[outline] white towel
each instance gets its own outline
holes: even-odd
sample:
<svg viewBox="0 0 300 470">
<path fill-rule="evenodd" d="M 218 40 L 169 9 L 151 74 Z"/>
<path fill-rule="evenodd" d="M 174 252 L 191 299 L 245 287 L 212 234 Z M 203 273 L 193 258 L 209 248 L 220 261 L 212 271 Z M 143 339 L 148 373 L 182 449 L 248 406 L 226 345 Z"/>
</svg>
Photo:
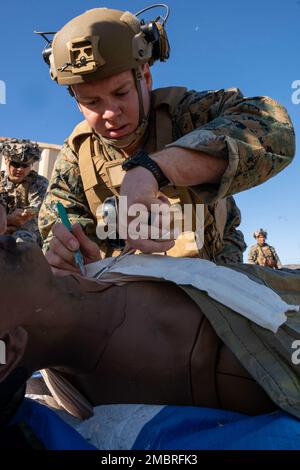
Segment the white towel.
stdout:
<svg viewBox="0 0 300 470">
<path fill-rule="evenodd" d="M 153 277 L 171 281 L 179 285 L 190 285 L 206 292 L 209 296 L 259 325 L 276 333 L 278 329 L 287 319 L 285 312 L 290 310 L 299 311 L 299 306 L 289 305 L 277 294 L 271 289 L 253 281 L 243 274 L 227 267 L 219 266 L 206 260 L 191 258 L 178 258 L 156 255 L 131 255 L 119 260 L 107 271 L 111 273 L 120 273 L 128 275 Z M 111 262 L 111 258 L 86 265 L 87 277 L 94 277 L 97 272 Z"/>
</svg>

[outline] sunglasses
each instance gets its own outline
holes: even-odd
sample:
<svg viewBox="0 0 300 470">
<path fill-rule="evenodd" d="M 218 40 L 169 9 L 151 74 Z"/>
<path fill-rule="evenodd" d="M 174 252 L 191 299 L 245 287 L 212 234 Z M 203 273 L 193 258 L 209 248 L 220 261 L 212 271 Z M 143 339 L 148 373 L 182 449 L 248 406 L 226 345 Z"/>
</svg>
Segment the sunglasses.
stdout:
<svg viewBox="0 0 300 470">
<path fill-rule="evenodd" d="M 12 167 L 16 169 L 21 168 L 26 169 L 30 167 L 31 165 L 29 164 L 21 163 L 13 161 L 11 161 L 10 164 Z"/>
</svg>

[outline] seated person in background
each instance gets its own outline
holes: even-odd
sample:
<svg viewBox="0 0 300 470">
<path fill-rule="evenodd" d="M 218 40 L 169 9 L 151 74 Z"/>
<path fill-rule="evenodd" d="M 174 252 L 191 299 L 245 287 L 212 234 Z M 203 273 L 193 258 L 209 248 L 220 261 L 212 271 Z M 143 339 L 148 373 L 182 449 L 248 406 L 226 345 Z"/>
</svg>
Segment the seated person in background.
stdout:
<svg viewBox="0 0 300 470">
<path fill-rule="evenodd" d="M 38 145 L 27 140 L 8 139 L 1 144 L 0 149 L 0 156 L 4 156 L 6 167 L 6 172 L 2 171 L 0 174 L 0 198 L 5 201 L 7 213 L 7 226 L 6 233 L 10 234 L 18 241 L 27 241 L 41 243 L 41 239 L 37 223 L 38 213 L 47 189 L 48 184 L 48 180 L 32 169 L 33 163 L 40 160 L 41 152 Z"/>
<path fill-rule="evenodd" d="M 267 232 L 261 228 L 253 233 L 253 237 L 257 240 L 257 244 L 252 246 L 249 251 L 248 258 L 248 263 L 251 264 L 257 264 L 257 265 L 270 267 L 274 269 L 281 269 L 282 265 L 274 247 L 271 246 L 265 242 L 267 236 Z"/>
<path fill-rule="evenodd" d="M 300 394 L 299 373 L 288 356 L 283 363 L 276 341 L 287 332 L 291 341 L 296 315 L 290 311 L 287 321 L 279 329 L 276 335 L 270 331 L 257 325 L 193 287 L 184 288 L 165 281 L 141 280 L 116 282 L 104 276 L 98 281 L 74 275 L 55 277 L 38 246 L 34 244 L 16 243 L 11 236 L 1 236 L 0 241 L 0 292 L 1 298 L 0 339 L 6 346 L 6 363 L 0 366 L 0 396 L 8 385 L 14 384 L 11 393 L 21 388 L 34 371 L 46 368 L 50 385 L 67 410 L 84 419 L 92 414 L 92 407 L 100 404 L 131 403 L 193 405 L 227 409 L 248 414 L 266 413 L 280 406 L 300 418 L 299 398 Z M 242 264 L 236 271 L 244 272 L 259 283 L 266 282 L 289 303 L 300 304 L 300 274 L 288 274 Z M 190 260 L 195 263 L 211 263 L 201 260 Z M 286 347 L 292 351 L 290 343 Z"/>
</svg>

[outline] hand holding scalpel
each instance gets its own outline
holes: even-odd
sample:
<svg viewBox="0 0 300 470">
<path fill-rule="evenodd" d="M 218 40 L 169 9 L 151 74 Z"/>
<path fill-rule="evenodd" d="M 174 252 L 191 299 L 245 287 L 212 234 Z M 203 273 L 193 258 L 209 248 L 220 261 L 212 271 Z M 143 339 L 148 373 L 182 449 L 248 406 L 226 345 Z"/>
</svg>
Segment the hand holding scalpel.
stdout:
<svg viewBox="0 0 300 470">
<path fill-rule="evenodd" d="M 67 229 L 72 233 L 72 226 L 69 220 L 65 207 L 59 202 L 56 203 L 56 204 L 58 212 L 62 222 Z M 81 252 L 79 249 L 74 252 L 74 257 L 76 265 L 79 267 L 82 276 L 86 276 L 86 269 L 85 269 L 83 257 Z"/>
</svg>

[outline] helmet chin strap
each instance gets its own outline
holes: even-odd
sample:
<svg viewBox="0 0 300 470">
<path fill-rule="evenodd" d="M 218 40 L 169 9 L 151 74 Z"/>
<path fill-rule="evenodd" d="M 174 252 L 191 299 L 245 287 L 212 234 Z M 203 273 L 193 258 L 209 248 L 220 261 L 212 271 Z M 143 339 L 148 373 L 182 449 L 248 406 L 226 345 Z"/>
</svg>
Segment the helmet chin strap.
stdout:
<svg viewBox="0 0 300 470">
<path fill-rule="evenodd" d="M 141 84 L 141 80 L 143 79 L 143 74 L 140 66 L 138 69 L 134 69 L 133 71 L 135 82 L 136 87 L 138 95 L 139 107 L 139 124 L 135 131 L 125 136 L 118 139 L 109 139 L 97 134 L 101 141 L 105 144 L 113 146 L 119 149 L 125 149 L 130 146 L 139 141 L 143 135 L 144 135 L 148 125 L 148 118 L 145 114 L 143 99 Z"/>
</svg>

